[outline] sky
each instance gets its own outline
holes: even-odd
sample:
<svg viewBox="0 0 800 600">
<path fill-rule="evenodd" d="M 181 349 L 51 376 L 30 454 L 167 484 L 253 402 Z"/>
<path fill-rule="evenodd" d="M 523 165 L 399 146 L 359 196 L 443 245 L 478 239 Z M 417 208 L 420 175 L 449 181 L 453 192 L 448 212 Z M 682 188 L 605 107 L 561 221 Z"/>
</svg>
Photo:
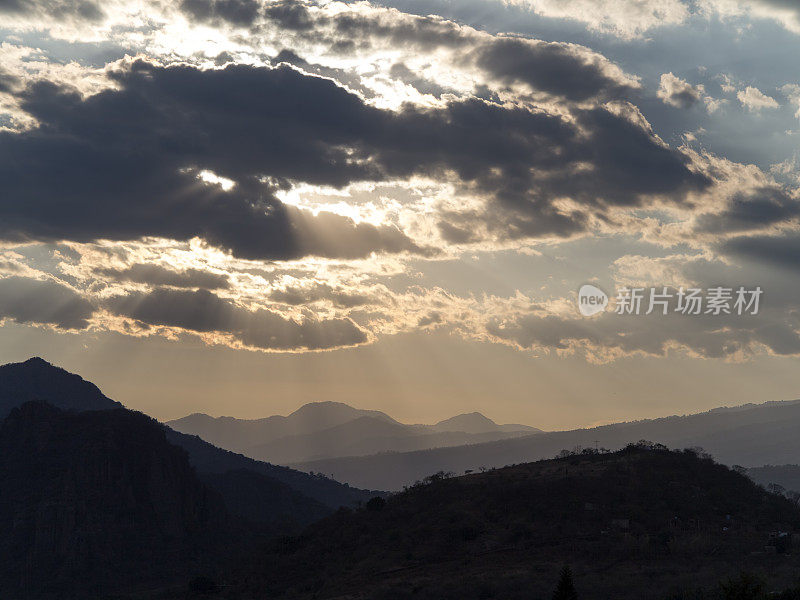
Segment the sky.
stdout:
<svg viewBox="0 0 800 600">
<path fill-rule="evenodd" d="M 516 422 L 554 430 L 800 397 L 800 67 L 800 4 L 794 0 L 406 0 L 381 3 L 280 0 L 13 0 L 0 2 L 0 363 L 40 356 L 96 382 L 107 395 L 165 421 L 195 412 L 251 418 L 288 413 L 307 402 L 332 400 L 386 412 L 406 423 L 432 422 L 477 410 L 499 422 Z M 586 290 L 604 300 L 594 315 L 581 310 Z"/>
</svg>

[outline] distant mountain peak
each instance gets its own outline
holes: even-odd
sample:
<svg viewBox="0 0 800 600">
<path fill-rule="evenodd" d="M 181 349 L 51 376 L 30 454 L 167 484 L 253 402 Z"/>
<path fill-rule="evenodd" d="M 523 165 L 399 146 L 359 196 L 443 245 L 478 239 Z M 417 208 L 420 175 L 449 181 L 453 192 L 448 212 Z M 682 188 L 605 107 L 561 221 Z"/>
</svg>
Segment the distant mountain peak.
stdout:
<svg viewBox="0 0 800 600">
<path fill-rule="evenodd" d="M 471 412 L 457 415 L 448 419 L 443 420 L 435 424 L 433 428 L 438 431 L 459 431 L 467 433 L 484 433 L 497 430 L 498 426 L 495 422 L 479 412 Z"/>
<path fill-rule="evenodd" d="M 463 413 L 442 421 L 436 424 L 448 422 L 457 421 L 465 421 L 485 422 L 493 424 L 497 424 L 495 422 L 479 412 L 475 411 L 470 413 Z"/>
<path fill-rule="evenodd" d="M 34 356 L 19 364 L 31 365 L 34 366 L 38 365 L 43 366 L 53 366 L 52 364 L 42 358 L 38 356 Z"/>
<path fill-rule="evenodd" d="M 291 417 L 311 413 L 341 413 L 359 415 L 368 413 L 373 414 L 384 414 L 379 411 L 359 409 L 342 402 L 334 401 L 317 401 L 307 403 L 301 406 L 288 416 Z"/>
</svg>

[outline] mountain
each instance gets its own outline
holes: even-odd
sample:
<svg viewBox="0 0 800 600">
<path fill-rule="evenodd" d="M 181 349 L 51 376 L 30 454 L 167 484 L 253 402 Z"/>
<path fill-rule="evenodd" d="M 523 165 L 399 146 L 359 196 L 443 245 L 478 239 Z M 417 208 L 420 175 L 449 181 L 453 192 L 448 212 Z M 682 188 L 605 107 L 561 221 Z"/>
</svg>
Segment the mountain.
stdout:
<svg viewBox="0 0 800 600">
<path fill-rule="evenodd" d="M 462 472 L 532 461 L 554 456 L 563 449 L 603 447 L 614 450 L 638 440 L 657 440 L 673 448 L 700 446 L 724 464 L 755 467 L 767 464 L 797 463 L 800 458 L 800 401 L 788 401 L 716 409 L 698 414 L 614 424 L 595 428 L 556 432 L 546 432 L 485 443 L 407 452 L 384 453 L 368 456 L 335 458 L 302 462 L 292 465 L 301 470 L 322 472 L 354 486 L 397 491 L 436 471 Z"/>
<path fill-rule="evenodd" d="M 542 431 L 530 426 L 515 424 L 499 425 L 490 419 L 478 412 L 473 413 L 463 414 L 441 421 L 430 427 L 435 431 L 444 432 L 462 432 L 466 433 L 479 434 L 495 432 L 523 432 L 536 433 Z"/>
<path fill-rule="evenodd" d="M 535 428 L 523 425 L 499 425 L 479 413 L 460 415 L 433 425 L 409 425 L 400 423 L 381 411 L 355 409 L 345 404 L 333 402 L 308 403 L 288 416 L 276 416 L 254 420 L 245 420 L 228 417 L 215 418 L 204 414 L 195 414 L 167 423 L 171 428 L 184 433 L 197 435 L 218 446 L 261 460 L 287 465 L 318 459 L 348 456 L 360 456 L 389 451 L 408 451 L 476 443 L 513 437 L 538 432 Z"/>
<path fill-rule="evenodd" d="M 268 443 L 252 447 L 246 453 L 254 458 L 291 466 L 293 463 L 329 457 L 346 456 L 360 456 L 389 451 L 408 451 L 481 442 L 523 435 L 518 431 L 504 432 L 496 430 L 483 433 L 466 433 L 459 431 L 432 432 L 430 426 L 412 426 L 380 420 L 364 416 L 328 429 L 308 434 L 283 437 Z"/>
<path fill-rule="evenodd" d="M 272 481 L 263 481 L 255 488 L 272 492 L 255 503 L 263 507 L 258 522 L 272 526 L 281 522 L 305 524 L 341 506 L 355 505 L 374 496 L 375 492 L 356 489 L 329 479 L 257 461 L 216 447 L 195 436 L 182 434 L 161 425 L 169 442 L 183 448 L 188 454 L 190 463 L 202 477 L 208 475 L 208 481 L 219 481 L 218 476 L 228 471 L 248 470 Z M 0 366 L 0 406 L 9 410 L 29 400 L 41 401 L 66 410 L 77 411 L 117 409 L 123 405 L 108 398 L 93 384 L 39 358 L 33 358 L 24 362 Z M 232 506 L 242 506 L 242 498 L 230 496 L 225 500 Z M 294 492 L 298 493 L 291 504 L 284 501 Z M 232 486 L 223 486 L 225 490 L 232 491 Z M 248 511 L 249 518 L 254 518 L 252 511 Z"/>
<path fill-rule="evenodd" d="M 383 501 L 377 499 L 359 511 L 342 511 L 311 526 L 301 537 L 278 540 L 229 577 L 231 587 L 225 598 L 257 597 L 259 593 L 274 599 L 349 598 L 438 600 L 443 598 L 516 600 L 551 597 L 564 565 L 570 564 L 580 600 L 656 600 L 702 598 L 767 598 L 758 594 L 718 595 L 720 583 L 744 570 L 766 580 L 767 592 L 792 585 L 800 562 L 795 545 L 800 527 L 800 509 L 786 498 L 766 492 L 744 476 L 691 451 L 675 452 L 644 444 L 609 454 L 590 452 L 453 478 L 437 475 Z M 769 596 L 795 599 L 798 595 Z"/>
<path fill-rule="evenodd" d="M 309 434 L 331 428 L 362 417 L 369 417 L 378 422 L 398 423 L 384 413 L 376 411 L 356 409 L 342 403 L 332 402 L 317 402 L 306 404 L 287 416 L 272 416 L 267 418 L 251 420 L 239 419 L 231 417 L 213 417 L 201 413 L 197 413 L 165 423 L 171 428 L 180 432 L 199 436 L 205 440 L 219 447 L 239 452 L 245 452 L 250 448 L 289 436 Z"/>
<path fill-rule="evenodd" d="M 785 465 L 766 465 L 759 467 L 754 467 L 747 469 L 747 475 L 757 483 L 768 488 L 776 485 L 790 492 L 800 493 L 800 465 L 794 464 L 787 464 Z"/>
<path fill-rule="evenodd" d="M 5 418 L 14 407 L 29 401 L 42 401 L 66 410 L 100 410 L 118 408 L 123 405 L 108 398 L 93 384 L 76 375 L 54 366 L 40 358 L 35 357 L 21 363 L 13 363 L 0 366 L 0 419 Z"/>
<path fill-rule="evenodd" d="M 260 461 L 229 451 L 217 447 L 196 436 L 185 434 L 166 428 L 167 439 L 187 452 L 192 465 L 202 477 L 222 475 L 230 471 L 249 471 L 282 483 L 302 494 L 326 506 L 329 510 L 358 505 L 383 492 L 359 489 L 339 482 L 319 474 L 314 475 L 289 468 Z"/>
<path fill-rule="evenodd" d="M 167 441 L 163 426 L 144 415 L 120 408 L 102 411 L 66 412 L 44 403 L 30 402 L 13 409 L 0 427 L 0 598 L 88 598 L 113 590 L 132 588 L 184 579 L 197 570 L 211 568 L 227 555 L 226 547 L 251 529 L 235 525 L 226 511 L 222 499 L 199 481 L 184 452 Z"/>
</svg>

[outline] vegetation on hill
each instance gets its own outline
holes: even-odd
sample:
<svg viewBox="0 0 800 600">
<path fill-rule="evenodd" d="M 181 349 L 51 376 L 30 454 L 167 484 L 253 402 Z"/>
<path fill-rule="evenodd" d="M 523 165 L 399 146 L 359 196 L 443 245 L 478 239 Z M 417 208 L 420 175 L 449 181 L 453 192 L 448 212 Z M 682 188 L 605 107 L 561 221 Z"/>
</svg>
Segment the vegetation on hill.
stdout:
<svg viewBox="0 0 800 600">
<path fill-rule="evenodd" d="M 765 575 L 765 590 L 790 586 L 800 548 L 792 547 L 793 534 L 800 532 L 800 511 L 790 499 L 767 492 L 743 475 L 692 451 L 673 452 L 654 444 L 639 444 L 614 453 L 590 452 L 458 477 L 442 473 L 430 477 L 403 492 L 354 512 L 343 510 L 311 526 L 302 536 L 280 539 L 234 577 L 226 598 L 241 598 L 257 593 L 272 598 L 466 599 L 471 598 L 551 598 L 564 565 L 569 563 L 579 599 L 662 599 L 701 591 L 719 593 L 719 580 L 737 576 L 742 569 Z"/>
</svg>

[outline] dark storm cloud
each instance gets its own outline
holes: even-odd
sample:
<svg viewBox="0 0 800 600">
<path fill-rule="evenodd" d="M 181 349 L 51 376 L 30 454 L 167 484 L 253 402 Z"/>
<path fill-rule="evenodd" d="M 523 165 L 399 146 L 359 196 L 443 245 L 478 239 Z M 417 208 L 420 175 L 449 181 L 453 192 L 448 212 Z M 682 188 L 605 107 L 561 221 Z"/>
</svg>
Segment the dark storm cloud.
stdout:
<svg viewBox="0 0 800 600">
<path fill-rule="evenodd" d="M 367 109 L 361 100 L 325 79 L 305 76 L 289 68 L 273 69 L 229 65 L 225 70 L 204 71 L 184 66 L 161 68 L 142 61 L 114 74 L 122 90 L 109 90 L 83 100 L 76 91 L 45 82 L 33 84 L 19 95 L 23 107 L 40 122 L 40 128 L 21 133 L 0 132 L 0 179 L 5 183 L 0 201 L 0 236 L 12 240 L 41 239 L 132 239 L 148 235 L 183 240 L 197 236 L 246 258 L 294 258 L 311 254 L 351 258 L 368 256 L 370 252 L 423 251 L 394 226 L 374 226 L 327 213 L 316 216 L 282 204 L 274 197 L 275 187 L 291 180 L 340 186 L 353 180 L 380 178 L 380 170 L 360 160 L 368 155 L 362 151 L 351 155 L 350 149 L 382 113 Z M 208 169 L 238 182 L 230 192 L 197 180 L 200 169 Z M 261 177 L 273 178 L 274 184 L 262 183 Z"/>
<path fill-rule="evenodd" d="M 156 289 L 146 294 L 135 293 L 106 300 L 105 307 L 114 314 L 131 318 L 149 325 L 176 327 L 199 333 L 217 332 L 229 334 L 246 345 L 257 348 L 271 350 L 318 350 L 357 345 L 368 341 L 367 335 L 348 319 L 308 319 L 302 322 L 297 322 L 265 309 L 250 311 L 216 295 L 206 290 L 191 291 Z"/>
<path fill-rule="evenodd" d="M 158 286 L 168 286 L 185 288 L 224 289 L 230 287 L 229 276 L 191 268 L 181 271 L 177 271 L 153 264 L 135 264 L 123 269 L 104 268 L 94 270 L 97 274 L 120 281 L 127 281 Z"/>
<path fill-rule="evenodd" d="M 24 277 L 12 276 L 0 280 L 0 319 L 9 318 L 19 323 L 48 324 L 61 329 L 85 329 L 88 325 L 88 320 L 96 310 L 91 302 L 68 287 L 51 280 L 40 280 Z"/>
<path fill-rule="evenodd" d="M 497 38 L 475 50 L 472 57 L 475 65 L 506 84 L 525 83 L 535 89 L 576 101 L 583 101 L 600 98 L 616 98 L 629 97 L 634 90 L 629 83 L 620 81 L 607 73 L 599 56 L 592 58 L 577 51 L 574 47 L 567 44 L 552 42 L 538 42 L 517 38 Z"/>
<path fill-rule="evenodd" d="M 119 240 L 153 236 L 184 240 L 198 236 L 241 257 L 285 259 L 313 255 L 359 259 L 373 252 L 431 252 L 416 245 L 395 226 L 374 226 L 329 213 L 313 214 L 278 202 L 274 191 L 293 182 L 342 186 L 355 181 L 382 181 L 424 175 L 437 178 L 454 175 L 466 186 L 478 190 L 501 204 L 495 227 L 513 237 L 544 234 L 568 235 L 584 228 L 585 215 L 575 211 L 564 215 L 552 206 L 553 199 L 570 197 L 600 212 L 609 205 L 636 206 L 655 193 L 681 201 L 685 191 L 707 187 L 710 180 L 691 171 L 687 157 L 661 144 L 648 129 L 628 118 L 601 108 L 575 111 L 574 122 L 556 114 L 494 104 L 476 99 L 449 102 L 444 108 L 421 108 L 407 105 L 397 112 L 375 108 L 327 79 L 305 75 L 286 66 L 270 68 L 235 65 L 208 71 L 184 65 L 161 67 L 140 60 L 112 74 L 120 88 L 84 98 L 75 91 L 46 82 L 34 83 L 19 94 L 20 105 L 40 122 L 39 128 L 19 133 L 0 132 L 0 180 L 4 181 L 0 207 L 0 237 L 13 240 Z M 208 170 L 237 182 L 230 191 L 198 180 L 200 170 Z"/>
<path fill-rule="evenodd" d="M 723 212 L 716 214 L 706 214 L 698 217 L 696 227 L 698 231 L 714 233 L 741 232 L 759 229 L 795 218 L 800 217 L 800 202 L 793 198 L 782 189 L 775 187 L 762 187 L 751 191 L 737 193 L 731 198 Z"/>
<path fill-rule="evenodd" d="M 800 234 L 796 232 L 777 236 L 762 235 L 758 236 L 742 236 L 733 238 L 722 244 L 723 252 L 739 257 L 754 260 L 766 264 L 784 268 L 796 273 L 800 271 Z"/>
</svg>

